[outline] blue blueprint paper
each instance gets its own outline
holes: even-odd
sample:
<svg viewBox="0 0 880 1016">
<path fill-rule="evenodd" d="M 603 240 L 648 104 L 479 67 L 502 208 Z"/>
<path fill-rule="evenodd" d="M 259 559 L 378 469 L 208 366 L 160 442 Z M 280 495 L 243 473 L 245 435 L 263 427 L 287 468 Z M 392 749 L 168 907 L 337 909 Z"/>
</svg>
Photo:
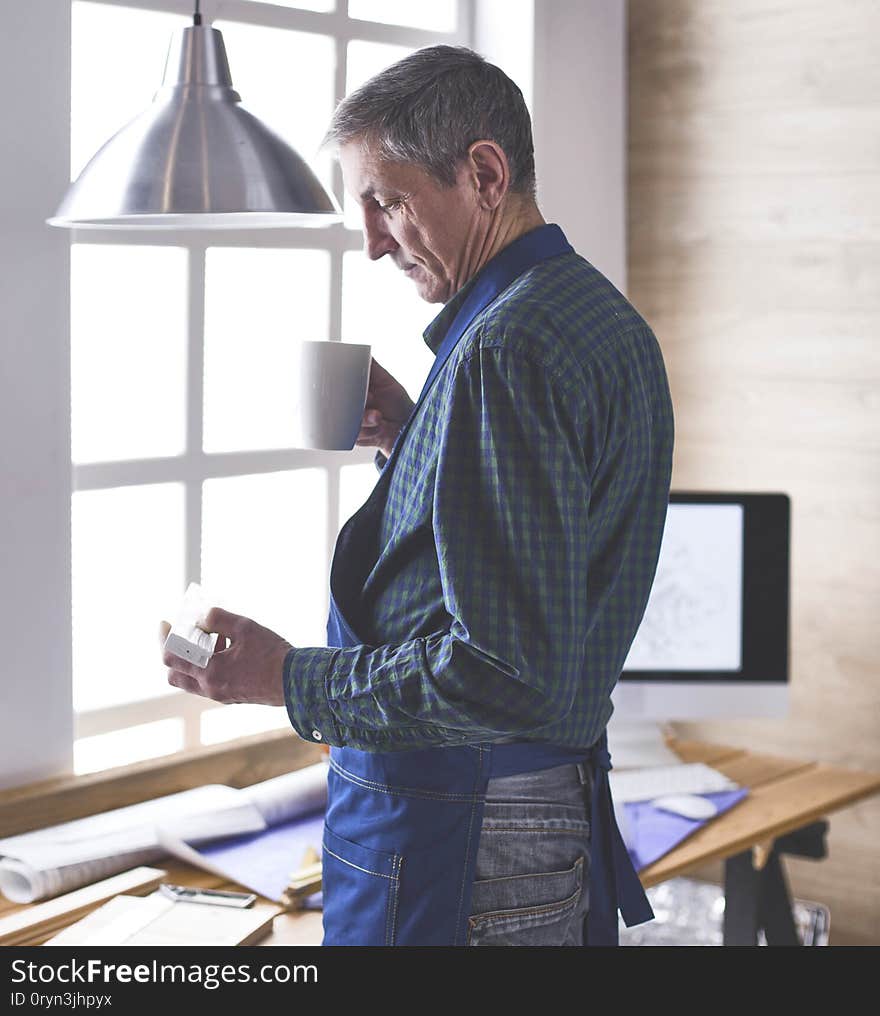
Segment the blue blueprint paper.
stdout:
<svg viewBox="0 0 880 1016">
<path fill-rule="evenodd" d="M 627 826 L 626 835 L 626 846 L 636 869 L 640 871 L 657 860 L 717 816 L 707 819 L 692 819 L 655 808 L 650 801 L 625 803 L 623 807 Z M 720 814 L 730 809 L 748 794 L 748 788 L 739 788 L 735 790 L 698 795 L 714 803 Z"/>
<path fill-rule="evenodd" d="M 258 833 L 248 834 L 196 847 L 197 852 L 221 869 L 229 879 L 249 888 L 270 900 L 280 901 L 282 892 L 289 883 L 291 875 L 302 866 L 303 854 L 308 847 L 313 848 L 320 857 L 323 838 L 324 812 L 297 818 Z M 309 897 L 313 906 L 316 898 Z"/>
</svg>

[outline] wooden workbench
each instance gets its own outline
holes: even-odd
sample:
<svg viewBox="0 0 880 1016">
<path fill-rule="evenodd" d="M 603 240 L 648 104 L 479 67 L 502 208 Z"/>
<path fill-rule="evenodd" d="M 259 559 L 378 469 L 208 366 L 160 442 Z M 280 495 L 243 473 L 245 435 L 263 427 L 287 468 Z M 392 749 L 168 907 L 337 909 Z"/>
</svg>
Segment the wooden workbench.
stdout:
<svg viewBox="0 0 880 1016">
<path fill-rule="evenodd" d="M 740 883 L 744 861 L 758 874 L 771 862 L 779 862 L 773 845 L 784 843 L 786 835 L 811 828 L 824 816 L 880 792 L 880 774 L 762 754 L 698 741 L 674 740 L 669 743 L 685 762 L 706 762 L 751 791 L 748 797 L 728 812 L 718 817 L 640 874 L 646 888 L 688 872 L 708 862 L 720 860 L 740 865 Z M 321 913 L 315 912 L 279 915 L 272 933 L 261 945 L 319 945 L 322 936 Z M 170 882 L 216 888 L 240 888 L 213 875 L 175 861 L 164 865 Z M 22 908 L 0 898 L 0 916 Z"/>
</svg>

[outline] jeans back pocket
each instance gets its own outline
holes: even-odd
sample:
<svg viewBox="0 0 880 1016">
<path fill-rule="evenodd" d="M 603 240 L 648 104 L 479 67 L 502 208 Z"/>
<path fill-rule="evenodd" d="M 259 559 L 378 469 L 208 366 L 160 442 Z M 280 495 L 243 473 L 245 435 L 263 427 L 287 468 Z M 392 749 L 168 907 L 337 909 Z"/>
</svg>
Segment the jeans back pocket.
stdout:
<svg viewBox="0 0 880 1016">
<path fill-rule="evenodd" d="M 585 916 L 588 893 L 584 886 L 584 857 L 579 857 L 571 867 L 562 871 L 533 873 L 475 881 L 471 916 L 468 923 L 468 945 L 510 945 L 539 946 L 582 944 L 582 922 Z M 522 905 L 510 907 L 510 900 L 518 900 Z"/>
</svg>

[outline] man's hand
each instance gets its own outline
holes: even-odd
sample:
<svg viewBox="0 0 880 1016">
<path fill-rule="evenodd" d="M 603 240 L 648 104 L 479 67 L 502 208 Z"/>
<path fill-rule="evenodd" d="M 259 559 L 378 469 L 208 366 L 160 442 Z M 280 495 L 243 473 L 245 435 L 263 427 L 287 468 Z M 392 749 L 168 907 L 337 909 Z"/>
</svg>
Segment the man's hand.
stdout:
<svg viewBox="0 0 880 1016">
<path fill-rule="evenodd" d="M 373 358 L 371 365 L 368 393 L 360 431 L 356 443 L 359 446 L 379 447 L 385 456 L 389 456 L 396 437 L 413 409 L 414 404 L 401 384 Z"/>
<path fill-rule="evenodd" d="M 174 687 L 224 703 L 256 703 L 274 706 L 285 705 L 282 676 L 284 660 L 292 646 L 277 634 L 246 617 L 213 607 L 198 624 L 206 631 L 219 634 L 215 651 L 206 668 L 202 669 L 170 653 L 163 652 L 163 662 L 168 668 L 168 682 Z M 163 646 L 171 626 L 163 620 L 160 624 L 161 642 Z"/>
</svg>

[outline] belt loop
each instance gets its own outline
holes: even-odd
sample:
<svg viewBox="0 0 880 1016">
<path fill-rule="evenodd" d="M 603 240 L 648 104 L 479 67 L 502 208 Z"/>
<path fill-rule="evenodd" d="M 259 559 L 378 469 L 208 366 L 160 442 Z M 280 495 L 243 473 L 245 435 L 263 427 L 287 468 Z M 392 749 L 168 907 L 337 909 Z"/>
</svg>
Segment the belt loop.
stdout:
<svg viewBox="0 0 880 1016">
<path fill-rule="evenodd" d="M 579 780 L 582 786 L 588 784 L 588 777 L 584 763 L 577 763 L 576 765 L 578 773 Z"/>
</svg>

